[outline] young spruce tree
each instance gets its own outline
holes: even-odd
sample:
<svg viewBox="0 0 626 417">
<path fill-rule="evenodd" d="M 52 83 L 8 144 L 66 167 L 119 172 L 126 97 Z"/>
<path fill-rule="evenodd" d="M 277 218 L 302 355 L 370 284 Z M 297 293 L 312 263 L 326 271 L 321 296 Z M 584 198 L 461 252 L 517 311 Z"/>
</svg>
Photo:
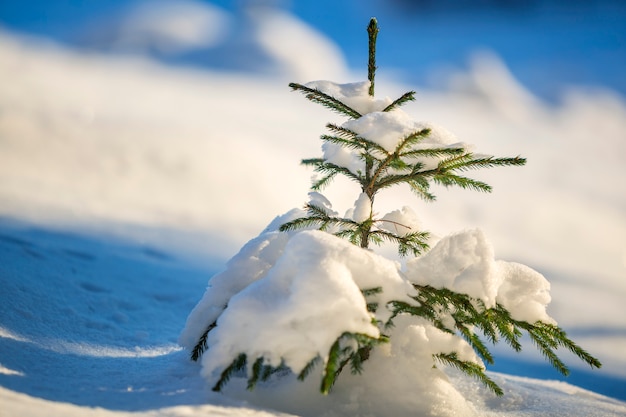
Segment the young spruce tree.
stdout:
<svg viewBox="0 0 626 417">
<path fill-rule="evenodd" d="M 487 184 L 463 175 L 468 171 L 491 167 L 524 165 L 526 160 L 520 157 L 504 158 L 476 156 L 461 146 L 420 146 L 431 134 L 430 129 L 424 128 L 411 132 L 400 139 L 392 150 L 343 126 L 327 124 L 330 133 L 321 136 L 322 141 L 336 145 L 357 153 L 364 169 L 355 170 L 322 158 L 305 159 L 301 163 L 312 168 L 321 175 L 312 185 L 312 191 L 320 191 L 340 175 L 358 184 L 369 206 L 369 216 L 358 221 L 353 218 L 337 216 L 321 205 L 309 203 L 305 206 L 306 216 L 287 222 L 280 227 L 281 232 L 315 228 L 328 231 L 364 249 L 386 242 L 397 245 L 400 256 L 418 256 L 428 251 L 428 232 L 419 230 L 411 230 L 407 233 L 393 232 L 394 228 L 381 227 L 392 220 L 375 217 L 374 203 L 379 192 L 391 187 L 406 185 L 421 198 L 431 202 L 435 197 L 431 192 L 431 185 L 455 186 L 476 191 L 489 192 L 492 188 Z M 562 374 L 567 375 L 569 370 L 556 353 L 557 348 L 565 348 L 593 367 L 601 367 L 600 362 L 568 338 L 565 332 L 556 325 L 539 321 L 532 323 L 515 319 L 504 306 L 487 307 L 482 300 L 445 288 L 437 288 L 427 285 L 412 284 L 416 291 L 411 297 L 414 302 L 392 301 L 388 307 L 394 312 L 386 322 L 375 322 L 382 332 L 378 338 L 356 333 L 346 332 L 334 342 L 326 357 L 314 356 L 297 377 L 302 380 L 318 365 L 323 366 L 320 392 L 327 394 L 347 365 L 352 373 L 360 373 L 364 362 L 378 344 L 390 342 L 385 332 L 399 315 L 408 315 L 426 320 L 439 330 L 462 337 L 486 363 L 491 364 L 495 361 L 487 345 L 503 341 L 516 351 L 520 351 L 522 334 L 526 333 L 546 359 Z M 258 381 L 264 381 L 284 366 L 271 366 L 258 357 L 249 368 L 245 354 L 239 354 L 223 371 L 213 390 L 220 391 L 235 372 L 251 369 L 248 379 L 248 388 L 252 389 Z M 479 380 L 497 395 L 502 395 L 503 391 L 485 372 L 484 368 L 475 362 L 463 360 L 455 352 L 433 354 L 433 366 L 438 362 L 454 367 Z M 292 82 L 290 87 L 307 98 L 353 120 L 357 120 L 364 116 L 348 104 L 316 88 Z M 372 18 L 367 29 L 369 37 L 369 57 L 368 64 L 369 96 L 374 97 L 376 64 L 375 57 L 378 29 L 376 20 Z M 197 360 L 207 348 L 207 334 L 216 327 L 217 320 L 208 325 L 192 352 L 192 359 Z M 389 112 L 414 99 L 415 92 L 410 91 L 390 103 L 381 112 Z M 365 300 L 382 291 L 381 287 L 361 288 Z M 369 301 L 366 308 L 373 313 L 381 306 Z M 408 225 L 396 224 L 395 230 L 407 231 Z M 434 164 L 425 164 L 426 159 L 435 160 Z"/>
</svg>

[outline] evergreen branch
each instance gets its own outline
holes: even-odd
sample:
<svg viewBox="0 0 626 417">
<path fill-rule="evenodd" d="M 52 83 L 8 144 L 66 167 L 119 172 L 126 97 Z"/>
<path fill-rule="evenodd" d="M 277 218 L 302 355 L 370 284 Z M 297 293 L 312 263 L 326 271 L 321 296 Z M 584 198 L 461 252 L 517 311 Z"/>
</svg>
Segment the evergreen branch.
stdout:
<svg viewBox="0 0 626 417">
<path fill-rule="evenodd" d="M 362 370 L 362 363 L 368 359 L 372 348 L 383 343 L 387 343 L 389 340 L 387 336 L 381 335 L 378 339 L 365 334 L 345 332 L 333 343 L 329 351 L 328 358 L 323 373 L 320 391 L 324 394 L 328 394 L 345 366 L 349 363 L 353 374 L 359 374 Z M 342 348 L 342 341 L 353 339 L 356 343 L 356 349 L 349 345 Z"/>
<path fill-rule="evenodd" d="M 481 301 L 480 303 L 481 307 L 480 310 L 472 320 L 472 324 L 478 327 L 478 328 L 488 340 L 491 343 L 495 345 L 499 341 L 502 334 L 499 330 L 499 326 L 504 324 L 493 318 L 491 313 L 493 309 L 486 309 Z M 474 300 L 473 301 L 478 303 L 480 300 Z M 503 338 L 508 341 L 507 337 Z"/>
<path fill-rule="evenodd" d="M 376 287 L 372 288 L 366 289 L 361 290 L 362 293 L 364 298 L 370 297 L 371 296 L 380 294 L 383 292 L 382 287 Z M 368 312 L 375 313 L 378 307 L 378 303 L 376 302 L 368 302 L 367 301 L 366 306 Z"/>
<path fill-rule="evenodd" d="M 359 376 L 362 372 L 363 368 L 363 362 L 368 359 L 371 351 L 371 346 L 367 346 L 358 349 L 356 353 L 352 354 L 349 359 L 350 361 L 350 365 L 351 373 L 354 375 L 358 374 Z"/>
<path fill-rule="evenodd" d="M 316 191 L 320 191 L 328 185 L 334 178 L 338 173 L 337 172 L 333 172 L 324 176 L 318 180 L 314 182 L 311 186 L 311 190 Z"/>
<path fill-rule="evenodd" d="M 234 373 L 238 372 L 244 369 L 247 362 L 247 357 L 245 353 L 241 353 L 228 367 L 224 369 L 218 381 L 211 390 L 218 392 L 226 385 Z"/>
<path fill-rule="evenodd" d="M 415 256 L 419 255 L 430 247 L 426 242 L 429 236 L 429 232 L 413 232 L 401 236 L 385 230 L 378 229 L 370 232 L 371 237 L 380 237 L 382 241 L 387 241 L 398 245 L 398 254 L 403 257 L 408 255 L 409 251 Z"/>
<path fill-rule="evenodd" d="M 516 321 L 515 324 L 527 331 L 531 339 L 546 358 L 556 369 L 564 375 L 569 375 L 569 370 L 565 364 L 561 361 L 553 350 L 559 346 L 565 347 L 593 368 L 600 368 L 602 365 L 599 360 L 591 355 L 567 337 L 566 332 L 557 326 L 548 323 L 538 322 L 531 324 L 526 322 Z"/>
<path fill-rule="evenodd" d="M 351 338 L 357 342 L 357 348 L 355 352 L 352 348 L 348 348 L 349 358 L 343 363 L 342 367 L 349 362 L 352 374 L 361 374 L 363 362 L 369 359 L 371 350 L 376 346 L 384 343 L 388 343 L 389 340 L 387 336 L 382 335 L 378 338 L 375 338 L 368 335 L 356 333 L 344 333 L 344 338 Z M 374 320 L 373 324 L 375 324 Z"/>
<path fill-rule="evenodd" d="M 340 368 L 340 337 L 335 341 L 331 347 L 326 364 L 324 368 L 321 386 L 320 390 L 322 394 L 327 395 L 330 391 L 335 382 L 339 372 Z"/>
<path fill-rule="evenodd" d="M 524 327 L 526 328 L 528 334 L 533 342 L 540 352 L 553 367 L 563 375 L 565 376 L 569 375 L 569 369 L 553 350 L 555 347 L 552 339 L 539 328 L 533 325 L 527 326 L 525 325 L 529 323 L 524 323 Z"/>
<path fill-rule="evenodd" d="M 412 133 L 403 138 L 397 146 L 395 151 L 393 155 L 396 159 L 400 155 L 401 151 L 406 148 L 412 146 L 416 144 L 424 139 L 430 135 L 431 129 L 425 128 L 418 131 Z"/>
<path fill-rule="evenodd" d="M 355 142 L 360 144 L 359 149 L 372 149 L 377 151 L 384 155 L 388 155 L 389 153 L 386 149 L 379 144 L 375 142 L 360 136 L 357 133 L 345 128 L 332 124 L 327 124 L 326 127 L 338 136 Z"/>
<path fill-rule="evenodd" d="M 405 93 L 399 98 L 394 101 L 389 105 L 382 110 L 383 112 L 387 112 L 392 110 L 410 101 L 414 101 L 415 99 L 414 95 L 417 93 L 414 91 L 410 91 L 406 93 Z"/>
<path fill-rule="evenodd" d="M 498 396 L 502 396 L 504 393 L 502 389 L 491 379 L 485 374 L 483 367 L 473 362 L 460 360 L 456 352 L 450 353 L 441 353 L 433 355 L 434 358 L 442 363 L 458 369 L 468 375 L 476 378 L 494 393 Z"/>
<path fill-rule="evenodd" d="M 317 356 L 316 356 L 308 362 L 298 375 L 297 378 L 298 380 L 303 381 L 311 372 L 314 368 L 322 359 L 319 355 Z"/>
<path fill-rule="evenodd" d="M 352 244 L 356 246 L 360 246 L 361 240 L 361 232 L 358 228 L 350 228 L 341 230 L 335 233 L 334 235 L 340 238 L 346 239 Z"/>
<path fill-rule="evenodd" d="M 376 178 L 377 181 L 374 183 L 372 188 L 379 190 L 401 183 L 407 183 L 418 178 L 422 176 L 421 172 L 416 173 L 402 174 L 391 174 Z"/>
<path fill-rule="evenodd" d="M 406 162 L 399 158 L 394 158 L 396 159 L 391 160 L 388 165 L 389 168 L 398 171 L 405 171 L 412 167 L 407 164 Z"/>
<path fill-rule="evenodd" d="M 497 166 L 518 166 L 525 165 L 526 159 L 521 157 L 507 158 L 483 157 L 484 158 L 473 159 L 474 157 L 471 153 L 467 153 L 460 156 L 441 161 L 439 167 L 448 171 L 453 170 L 465 171 L 471 169 L 489 168 Z"/>
<path fill-rule="evenodd" d="M 602 365 L 599 360 L 591 355 L 585 350 L 581 347 L 576 344 L 570 339 L 567 337 L 566 332 L 562 329 L 555 325 L 545 323 L 541 323 L 542 326 L 546 327 L 549 332 L 555 336 L 557 342 L 560 346 L 564 347 L 588 364 L 593 368 L 601 368 Z"/>
<path fill-rule="evenodd" d="M 267 365 L 263 366 L 263 370 L 261 374 L 260 379 L 261 381 L 265 381 L 269 379 L 271 375 L 282 370 L 286 369 L 286 366 L 282 363 L 277 367 L 273 367 L 269 365 Z"/>
<path fill-rule="evenodd" d="M 333 170 L 327 166 L 326 161 L 322 158 L 313 158 L 309 159 L 302 159 L 301 164 L 314 167 L 314 171 L 323 173 L 327 174 L 321 178 L 314 182 L 310 188 L 314 191 L 320 191 L 329 184 L 340 171 L 338 170 Z M 346 167 L 344 170 L 350 172 Z"/>
<path fill-rule="evenodd" d="M 341 137 L 354 140 L 360 136 L 355 132 L 351 130 L 341 126 L 336 125 L 332 123 L 328 123 L 326 126 L 327 129 Z"/>
<path fill-rule="evenodd" d="M 381 162 L 382 160 L 372 155 L 371 151 L 375 150 L 386 156 L 388 153 L 382 146 L 372 141 L 358 137 L 353 140 L 343 138 L 338 136 L 324 135 L 320 137 L 323 141 L 343 146 L 345 148 L 363 152 L 358 155 L 363 159 Z"/>
<path fill-rule="evenodd" d="M 411 315 L 425 318 L 429 320 L 433 320 L 436 315 L 432 306 L 425 304 L 413 305 L 403 301 L 394 300 L 390 302 L 390 306 L 392 309 L 392 315 L 387 325 L 392 325 L 391 320 L 401 314 L 407 314 Z"/>
<path fill-rule="evenodd" d="M 462 148 L 425 148 L 423 149 L 412 149 L 408 151 L 399 154 L 400 157 L 407 157 L 411 158 L 420 157 L 432 157 L 455 156 L 463 153 L 466 151 Z"/>
<path fill-rule="evenodd" d="M 364 179 L 358 174 L 356 174 L 349 170 L 348 168 L 341 166 L 322 160 L 324 162 L 318 163 L 305 163 L 308 165 L 315 165 L 315 171 L 318 172 L 327 174 L 332 173 L 335 175 L 338 174 L 342 174 L 352 180 L 358 183 L 362 186 Z M 303 160 L 303 164 L 306 162 Z"/>
<path fill-rule="evenodd" d="M 252 367 L 252 374 L 248 380 L 247 389 L 251 391 L 252 390 L 253 390 L 261 376 L 261 373 L 264 367 L 263 366 L 264 357 L 259 357 L 254 363 Z"/>
<path fill-rule="evenodd" d="M 316 205 L 311 203 L 307 203 L 306 205 L 305 203 L 305 209 L 307 209 L 308 214 L 312 217 L 318 217 L 327 219 L 331 219 L 333 217 L 329 216 L 328 212 L 324 207 Z"/>
<path fill-rule="evenodd" d="M 539 322 L 532 324 L 525 321 L 514 320 L 508 310 L 498 303 L 494 308 L 486 309 L 480 300 L 474 299 L 465 294 L 455 292 L 445 288 L 437 288 L 413 284 L 419 294 L 413 298 L 420 303 L 419 307 L 412 306 L 405 304 L 394 303 L 394 316 L 400 312 L 421 316 L 427 319 L 436 327 L 444 331 L 448 331 L 442 325 L 442 313 L 452 312 L 452 317 L 455 321 L 456 330 L 460 333 L 478 354 L 489 363 L 493 363 L 493 358 L 484 343 L 468 326 L 476 326 L 495 344 L 498 340 L 498 332 L 516 352 L 521 350 L 520 338 L 523 330 L 527 332 L 532 341 L 550 364 L 566 376 L 569 372 L 567 367 L 557 355 L 554 350 L 559 347 L 565 347 L 592 367 L 600 368 L 601 363 L 587 352 L 570 340 L 562 329 L 555 325 Z"/>
<path fill-rule="evenodd" d="M 456 321 L 456 327 L 459 332 L 468 343 L 481 358 L 489 364 L 493 364 L 494 362 L 493 356 L 486 346 L 477 334 L 470 330 L 469 328 L 462 324 L 462 322 Z"/>
<path fill-rule="evenodd" d="M 369 302 L 371 303 L 366 303 L 366 310 L 371 313 L 376 313 L 376 312 L 378 308 L 378 303 L 376 302 Z"/>
<path fill-rule="evenodd" d="M 495 307 L 486 311 L 487 319 L 495 325 L 499 333 L 505 340 L 516 352 L 520 352 L 522 348 L 519 338 L 523 335 L 511 317 L 509 311 L 500 304 L 496 304 Z"/>
<path fill-rule="evenodd" d="M 349 149 L 358 150 L 362 150 L 367 148 L 367 145 L 360 141 L 353 139 L 348 139 L 337 136 L 325 135 L 321 135 L 320 138 L 322 141 L 339 145 Z"/>
<path fill-rule="evenodd" d="M 427 201 L 431 201 L 435 200 L 435 196 L 429 192 L 430 185 L 429 184 L 428 177 L 433 175 L 437 172 L 436 170 L 428 171 L 417 171 L 413 170 L 409 173 L 405 173 L 389 174 L 382 177 L 378 178 L 376 183 L 371 186 L 378 191 L 395 185 L 405 183 L 419 196 L 423 198 Z"/>
<path fill-rule="evenodd" d="M 322 164 L 326 161 L 322 158 L 308 158 L 310 159 L 305 159 L 301 160 L 301 164 L 307 166 L 317 166 Z"/>
<path fill-rule="evenodd" d="M 295 219 L 289 222 L 282 224 L 278 230 L 282 232 L 291 231 L 314 226 L 321 230 L 325 230 L 330 226 L 338 226 L 341 228 L 356 229 L 360 225 L 351 219 L 330 216 L 324 208 L 310 203 L 306 203 L 305 208 L 308 212 L 308 216 Z"/>
<path fill-rule="evenodd" d="M 376 169 L 370 179 L 368 189 L 372 196 L 376 191 L 378 189 L 377 184 L 378 179 L 382 176 L 390 165 L 399 159 L 398 155 L 404 147 L 413 145 L 424 138 L 430 133 L 430 129 L 423 129 L 408 135 L 400 141 L 394 152 L 390 154 L 388 152 L 386 158 Z"/>
<path fill-rule="evenodd" d="M 218 325 L 215 321 L 209 325 L 205 330 L 194 347 L 192 351 L 191 358 L 193 361 L 197 361 L 207 348 L 208 347 L 207 342 L 208 333 Z"/>
<path fill-rule="evenodd" d="M 406 182 L 409 186 L 411 191 L 413 192 L 419 197 L 427 201 L 433 201 L 436 199 L 435 195 L 429 192 L 429 182 L 424 178 L 416 177 Z"/>
<path fill-rule="evenodd" d="M 376 44 L 377 36 L 379 31 L 376 18 L 372 18 L 369 24 L 367 29 L 368 35 L 368 79 L 370 82 L 370 84 L 368 92 L 370 96 L 374 97 L 374 87 L 375 73 L 377 68 L 376 65 Z"/>
<path fill-rule="evenodd" d="M 292 231 L 315 226 L 316 228 L 320 223 L 324 223 L 325 219 L 321 218 L 302 217 L 283 224 L 279 227 L 279 231 L 284 232 Z"/>
<path fill-rule="evenodd" d="M 351 219 L 338 217 L 330 216 L 324 208 L 310 203 L 306 203 L 305 207 L 311 217 L 316 217 L 324 220 L 334 225 L 339 225 L 343 227 L 351 228 L 358 228 L 360 224 Z"/>
<path fill-rule="evenodd" d="M 490 192 L 492 188 L 487 184 L 480 181 L 456 175 L 450 173 L 448 169 L 441 166 L 435 169 L 424 171 L 413 172 L 406 174 L 391 174 L 379 179 L 373 187 L 379 190 L 401 183 L 406 183 L 410 185 L 412 190 L 417 191 L 419 195 L 429 200 L 433 200 L 435 196 L 428 192 L 428 177 L 435 183 L 448 187 L 454 185 L 466 189 L 473 189 L 477 191 Z"/>
<path fill-rule="evenodd" d="M 446 288 L 438 288 L 413 284 L 413 286 L 419 293 L 413 298 L 429 310 L 428 318 L 434 325 L 440 329 L 453 334 L 455 332 L 443 325 L 443 319 L 445 315 L 450 314 L 456 323 L 461 323 L 469 325 L 473 325 L 478 321 L 479 313 L 472 304 L 472 299 L 465 294 L 455 292 Z"/>
<path fill-rule="evenodd" d="M 345 115 L 354 119 L 359 119 L 362 115 L 354 109 L 331 96 L 324 93 L 318 89 L 307 87 L 301 84 L 295 83 L 290 83 L 289 85 L 293 91 L 299 91 L 306 95 L 304 96 L 313 102 L 320 104 L 340 114 Z"/>
<path fill-rule="evenodd" d="M 487 184 L 483 182 L 465 177 L 459 176 L 449 173 L 443 174 L 437 174 L 432 177 L 433 182 L 442 185 L 446 187 L 453 186 L 457 186 L 463 189 L 472 189 L 476 191 L 491 192 L 492 188 Z"/>
<path fill-rule="evenodd" d="M 361 290 L 362 293 L 364 297 L 369 297 L 369 296 L 381 294 L 383 291 L 382 287 L 376 287 L 372 288 L 366 289 Z"/>
</svg>

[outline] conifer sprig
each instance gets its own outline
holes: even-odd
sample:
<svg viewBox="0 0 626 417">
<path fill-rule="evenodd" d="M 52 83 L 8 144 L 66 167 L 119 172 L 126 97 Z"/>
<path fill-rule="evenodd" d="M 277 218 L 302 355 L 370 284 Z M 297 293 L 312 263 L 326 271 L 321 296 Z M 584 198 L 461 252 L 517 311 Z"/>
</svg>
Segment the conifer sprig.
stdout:
<svg viewBox="0 0 626 417">
<path fill-rule="evenodd" d="M 406 93 L 405 93 L 382 110 L 384 112 L 388 112 L 403 105 L 404 104 L 410 101 L 414 101 L 416 92 L 414 91 L 410 91 Z"/>
<path fill-rule="evenodd" d="M 338 165 L 319 158 L 315 158 L 302 160 L 303 165 L 313 166 L 315 171 L 325 175 L 310 188 L 314 191 L 319 191 L 329 183 L 336 176 L 340 174 L 345 176 L 354 181 L 361 184 L 363 180 L 362 176 L 358 173 L 352 172 L 349 168 Z"/>
<path fill-rule="evenodd" d="M 204 352 L 208 347 L 207 342 L 207 338 L 210 331 L 214 329 L 217 325 L 215 321 L 209 325 L 202 334 L 199 339 L 192 351 L 191 358 L 193 361 L 197 361 Z"/>
<path fill-rule="evenodd" d="M 356 375 L 362 372 L 362 363 L 368 359 L 371 349 L 376 346 L 389 341 L 388 337 L 384 335 L 376 338 L 364 334 L 345 332 L 333 343 L 330 349 L 323 372 L 320 390 L 323 394 L 328 394 L 345 366 L 350 364 L 351 372 Z"/>
<path fill-rule="evenodd" d="M 230 365 L 223 370 L 218 381 L 214 386 L 212 390 L 217 392 L 222 390 L 222 389 L 228 382 L 232 376 L 236 373 L 245 369 L 247 362 L 247 355 L 242 353 L 236 357 Z"/>
<path fill-rule="evenodd" d="M 358 223 L 351 219 L 338 217 L 329 215 L 328 213 L 324 208 L 308 202 L 305 206 L 308 216 L 295 219 L 280 226 L 279 231 L 283 232 L 296 230 L 304 228 L 315 227 L 321 230 L 327 230 L 329 227 L 333 226 L 340 229 L 354 230 L 359 228 L 359 223 Z"/>
<path fill-rule="evenodd" d="M 301 84 L 295 83 L 290 83 L 289 85 L 293 91 L 299 91 L 305 94 L 305 97 L 313 102 L 318 103 L 340 114 L 346 115 L 351 118 L 357 119 L 362 116 L 361 114 L 349 106 L 329 95 L 317 89 L 307 87 Z"/>
<path fill-rule="evenodd" d="M 376 229 L 369 232 L 370 234 L 370 239 L 381 243 L 386 241 L 397 245 L 398 249 L 398 254 L 402 257 L 408 256 L 410 254 L 414 256 L 418 256 L 426 251 L 429 247 L 427 242 L 430 236 L 430 233 L 424 231 L 420 232 L 418 231 L 401 235 L 384 230 Z"/>
<path fill-rule="evenodd" d="M 474 362 L 468 361 L 460 360 L 455 351 L 450 353 L 440 353 L 433 355 L 433 358 L 447 365 L 458 369 L 468 375 L 476 378 L 487 387 L 495 394 L 498 396 L 504 395 L 504 391 L 490 378 L 484 373 L 484 368 Z"/>
<path fill-rule="evenodd" d="M 499 304 L 492 308 L 485 308 L 484 303 L 465 294 L 455 292 L 448 289 L 413 284 L 418 293 L 414 298 L 417 304 L 395 301 L 391 303 L 395 312 L 387 325 L 393 325 L 393 319 L 400 314 L 408 314 L 426 319 L 439 330 L 452 334 L 459 333 L 485 362 L 493 365 L 494 361 L 492 354 L 479 336 L 480 331 L 493 345 L 502 339 L 517 352 L 522 349 L 520 339 L 525 331 L 537 348 L 553 367 L 564 375 L 569 375 L 569 369 L 555 351 L 560 347 L 564 347 L 593 368 L 600 368 L 602 363 L 567 337 L 567 333 L 557 326 L 539 321 L 534 323 L 513 319 L 510 312 Z M 495 392 L 493 382 L 480 376 L 480 369 L 462 363 L 445 353 L 443 356 L 435 355 L 437 359 L 479 378 L 487 386 Z M 448 327 L 450 317 L 454 323 L 454 328 Z"/>
<path fill-rule="evenodd" d="M 367 28 L 368 36 L 368 79 L 370 82 L 368 94 L 373 97 L 375 93 L 375 73 L 377 68 L 376 65 L 376 46 L 377 36 L 379 31 L 377 21 L 375 18 L 372 18 Z"/>
</svg>

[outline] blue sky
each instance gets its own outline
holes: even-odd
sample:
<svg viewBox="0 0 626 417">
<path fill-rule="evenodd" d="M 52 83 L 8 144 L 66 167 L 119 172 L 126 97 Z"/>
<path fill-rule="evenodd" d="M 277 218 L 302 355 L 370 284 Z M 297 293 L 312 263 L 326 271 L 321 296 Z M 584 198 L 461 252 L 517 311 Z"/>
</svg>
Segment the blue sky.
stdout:
<svg viewBox="0 0 626 417">
<path fill-rule="evenodd" d="M 366 57 L 366 39 L 365 28 L 370 17 L 377 16 L 381 29 L 378 45 L 378 61 L 380 66 L 400 71 L 406 82 L 419 85 L 431 84 L 438 73 L 446 69 L 461 69 L 467 66 L 468 58 L 477 50 L 490 50 L 500 56 L 519 80 L 536 94 L 548 100 L 557 100 L 565 88 L 572 85 L 609 88 L 626 96 L 626 23 L 626 2 L 606 0 L 595 1 L 565 0 L 506 1 L 486 0 L 471 2 L 459 0 L 434 1 L 422 0 L 301 1 L 255 0 L 287 9 L 325 34 L 340 46 L 350 66 L 355 69 L 363 68 Z M 81 45 L 81 37 L 92 26 L 114 21 L 138 1 L 106 0 L 33 0 L 29 1 L 3 0 L 0 4 L 0 28 L 51 38 L 72 45 Z M 236 0 L 204 1 L 235 13 L 246 1 Z"/>
</svg>

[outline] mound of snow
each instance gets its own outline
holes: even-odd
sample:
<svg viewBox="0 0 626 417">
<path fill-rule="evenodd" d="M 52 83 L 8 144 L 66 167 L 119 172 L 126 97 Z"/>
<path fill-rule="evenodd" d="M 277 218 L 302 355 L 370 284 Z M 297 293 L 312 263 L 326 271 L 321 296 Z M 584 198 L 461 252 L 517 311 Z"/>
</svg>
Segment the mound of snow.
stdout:
<svg viewBox="0 0 626 417">
<path fill-rule="evenodd" d="M 224 369 L 240 354 L 246 354 L 249 376 L 256 360 L 262 358 L 264 364 L 276 367 L 282 364 L 292 370 L 292 375 L 282 376 L 261 391 L 274 398 L 273 407 L 290 412 L 309 414 L 313 408 L 320 415 L 327 415 L 330 403 L 338 416 L 349 412 L 353 415 L 383 414 L 393 406 L 394 415 L 480 415 L 455 387 L 442 367 L 434 367 L 432 355 L 439 353 L 457 353 L 459 359 L 483 365 L 469 344 L 462 338 L 441 331 L 425 320 L 403 315 L 395 317 L 393 330 L 385 330 L 391 341 L 376 349 L 365 363 L 363 375 L 342 374 L 329 400 L 322 400 L 317 407 L 306 401 L 294 406 L 292 398 L 304 396 L 303 385 L 311 390 L 309 395 L 316 398 L 322 365 L 318 365 L 308 378 L 316 381 L 303 384 L 294 379 L 316 356 L 325 364 L 333 344 L 345 331 L 378 338 L 381 331 L 374 323 L 386 323 L 391 316 L 390 301 L 414 302 L 409 296 L 416 293 L 411 283 L 450 288 L 481 300 L 490 308 L 497 302 L 510 309 L 513 317 L 519 320 L 555 322 L 545 311 L 550 300 L 548 282 L 539 273 L 524 265 L 495 260 L 492 247 L 480 230 L 472 230 L 445 237 L 426 255 L 407 261 L 406 267 L 325 232 L 312 230 L 283 234 L 270 228 L 252 240 L 229 262 L 226 270 L 212 278 L 202 299 L 191 313 L 179 341 L 189 350 L 193 349 L 209 325 L 214 326 L 207 336 L 207 348 L 202 358 L 202 374 L 211 386 L 215 385 Z M 235 388 L 227 388 L 228 395 L 241 397 L 243 386 L 235 384 Z M 364 296 L 363 290 L 379 287 L 383 290 L 374 296 Z M 373 313 L 367 310 L 367 303 L 375 303 L 380 307 Z M 412 394 L 401 395 L 409 386 Z M 268 391 L 280 392 L 278 397 Z"/>
</svg>

